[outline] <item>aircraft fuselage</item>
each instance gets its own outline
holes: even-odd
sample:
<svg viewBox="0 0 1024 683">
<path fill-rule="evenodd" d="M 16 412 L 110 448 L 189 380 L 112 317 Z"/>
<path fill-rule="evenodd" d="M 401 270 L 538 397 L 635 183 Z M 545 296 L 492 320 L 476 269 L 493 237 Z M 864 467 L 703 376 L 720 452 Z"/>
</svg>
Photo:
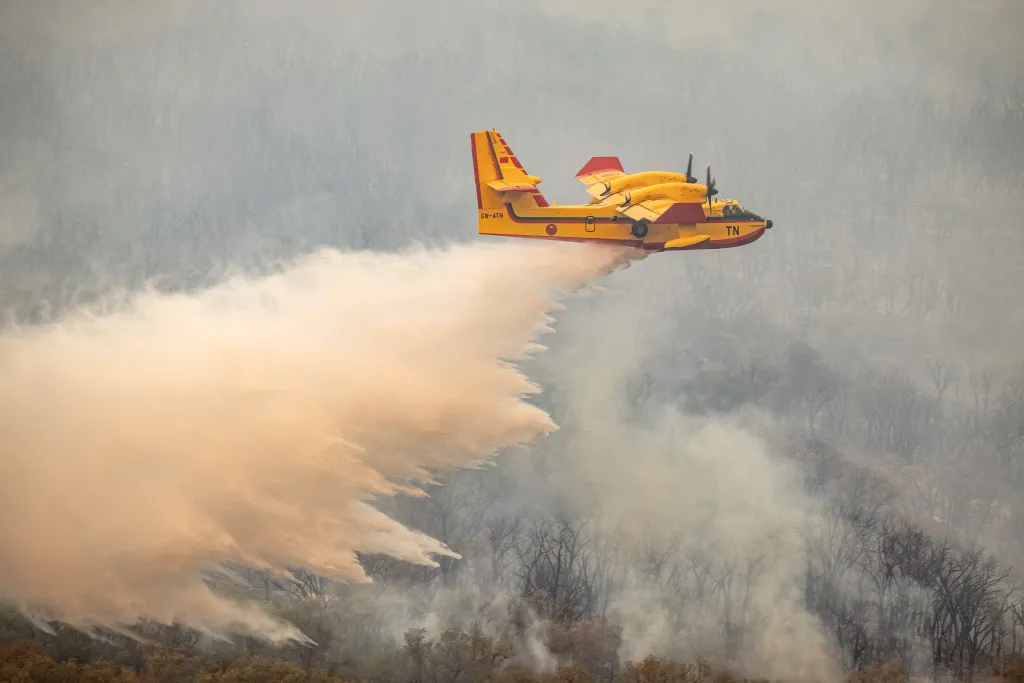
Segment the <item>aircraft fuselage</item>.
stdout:
<svg viewBox="0 0 1024 683">
<path fill-rule="evenodd" d="M 713 216 L 691 223 L 648 222 L 646 234 L 641 238 L 633 234 L 633 220 L 619 214 L 614 205 L 580 205 L 549 207 L 516 207 L 514 203 L 506 202 L 502 207 L 478 210 L 479 234 L 518 237 L 587 241 L 632 246 L 651 251 L 668 251 L 686 249 L 713 249 L 739 246 L 756 241 L 770 225 L 770 221 L 728 216 Z"/>
</svg>

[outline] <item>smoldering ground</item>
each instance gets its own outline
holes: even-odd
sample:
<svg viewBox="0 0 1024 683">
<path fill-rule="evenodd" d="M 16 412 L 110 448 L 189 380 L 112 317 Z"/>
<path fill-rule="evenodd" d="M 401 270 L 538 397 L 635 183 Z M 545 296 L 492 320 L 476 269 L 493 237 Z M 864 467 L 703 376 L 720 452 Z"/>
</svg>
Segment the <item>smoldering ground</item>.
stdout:
<svg viewBox="0 0 1024 683">
<path fill-rule="evenodd" d="M 621 274 L 598 303 L 569 310 L 560 321 L 562 335 L 550 352 L 536 360 L 563 429 L 536 447 L 550 449 L 553 488 L 607 540 L 587 548 L 610 569 L 612 589 L 604 609 L 623 630 L 619 658 L 636 661 L 650 653 L 684 659 L 702 657 L 726 663 L 747 675 L 790 680 L 839 680 L 839 666 L 830 639 L 819 620 L 808 611 L 799 587 L 804 579 L 806 535 L 820 522 L 822 504 L 804 492 L 800 470 L 778 454 L 782 434 L 776 421 L 761 411 L 746 409 L 730 415 L 695 416 L 653 389 L 644 401 L 633 382 L 652 364 L 671 362 L 663 354 L 668 340 L 677 338 L 690 326 L 656 305 L 634 306 L 637 293 L 650 302 L 658 301 L 659 263 L 648 262 L 643 269 Z"/>
<path fill-rule="evenodd" d="M 126 298 L 113 310 L 79 310 L 49 325 L 7 329 L 0 340 L 0 422 L 5 439 L 0 467 L 0 596 L 32 614 L 85 627 L 119 625 L 141 617 L 210 631 L 245 630 L 276 641 L 303 635 L 256 608 L 213 594 L 202 577 L 229 561 L 276 571 L 293 565 L 353 583 L 367 580 L 356 550 L 430 566 L 435 555 L 455 555 L 441 543 L 384 515 L 369 502 L 399 492 L 416 494 L 438 469 L 476 466 L 497 448 L 526 443 L 557 428 L 547 414 L 524 398 L 538 390 L 511 362 L 540 349 L 534 338 L 547 331 L 557 299 L 629 262 L 628 251 L 575 245 L 502 244 L 382 253 L 321 251 L 263 278 L 237 277 L 194 295 L 145 291 Z"/>
</svg>

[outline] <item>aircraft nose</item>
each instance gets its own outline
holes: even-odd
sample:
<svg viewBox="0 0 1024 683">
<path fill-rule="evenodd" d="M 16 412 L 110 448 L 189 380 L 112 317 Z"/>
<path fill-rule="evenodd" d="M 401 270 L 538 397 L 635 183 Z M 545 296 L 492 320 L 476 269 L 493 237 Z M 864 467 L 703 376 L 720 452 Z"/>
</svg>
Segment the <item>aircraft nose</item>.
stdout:
<svg viewBox="0 0 1024 683">
<path fill-rule="evenodd" d="M 765 223 L 765 228 L 770 230 L 773 226 L 773 222 L 771 219 L 767 219 Z"/>
</svg>

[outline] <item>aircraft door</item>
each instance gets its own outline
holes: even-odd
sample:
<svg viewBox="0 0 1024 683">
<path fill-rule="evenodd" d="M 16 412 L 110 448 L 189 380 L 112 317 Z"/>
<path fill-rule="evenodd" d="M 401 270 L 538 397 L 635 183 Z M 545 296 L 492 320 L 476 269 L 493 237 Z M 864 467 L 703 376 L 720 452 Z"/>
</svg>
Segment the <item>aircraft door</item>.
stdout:
<svg viewBox="0 0 1024 683">
<path fill-rule="evenodd" d="M 585 230 L 588 232 L 594 232 L 596 227 L 595 222 L 595 218 L 592 216 L 587 216 L 585 222 Z"/>
</svg>

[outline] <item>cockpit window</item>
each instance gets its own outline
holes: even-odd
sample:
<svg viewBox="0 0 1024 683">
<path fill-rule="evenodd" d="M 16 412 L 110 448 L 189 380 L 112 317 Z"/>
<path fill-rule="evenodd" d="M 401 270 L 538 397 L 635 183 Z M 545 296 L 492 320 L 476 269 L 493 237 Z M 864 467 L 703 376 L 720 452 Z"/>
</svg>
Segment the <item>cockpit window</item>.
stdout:
<svg viewBox="0 0 1024 683">
<path fill-rule="evenodd" d="M 748 211 L 740 204 L 730 204 L 722 206 L 722 215 L 740 219 L 761 221 L 763 218 L 752 212 Z"/>
</svg>

